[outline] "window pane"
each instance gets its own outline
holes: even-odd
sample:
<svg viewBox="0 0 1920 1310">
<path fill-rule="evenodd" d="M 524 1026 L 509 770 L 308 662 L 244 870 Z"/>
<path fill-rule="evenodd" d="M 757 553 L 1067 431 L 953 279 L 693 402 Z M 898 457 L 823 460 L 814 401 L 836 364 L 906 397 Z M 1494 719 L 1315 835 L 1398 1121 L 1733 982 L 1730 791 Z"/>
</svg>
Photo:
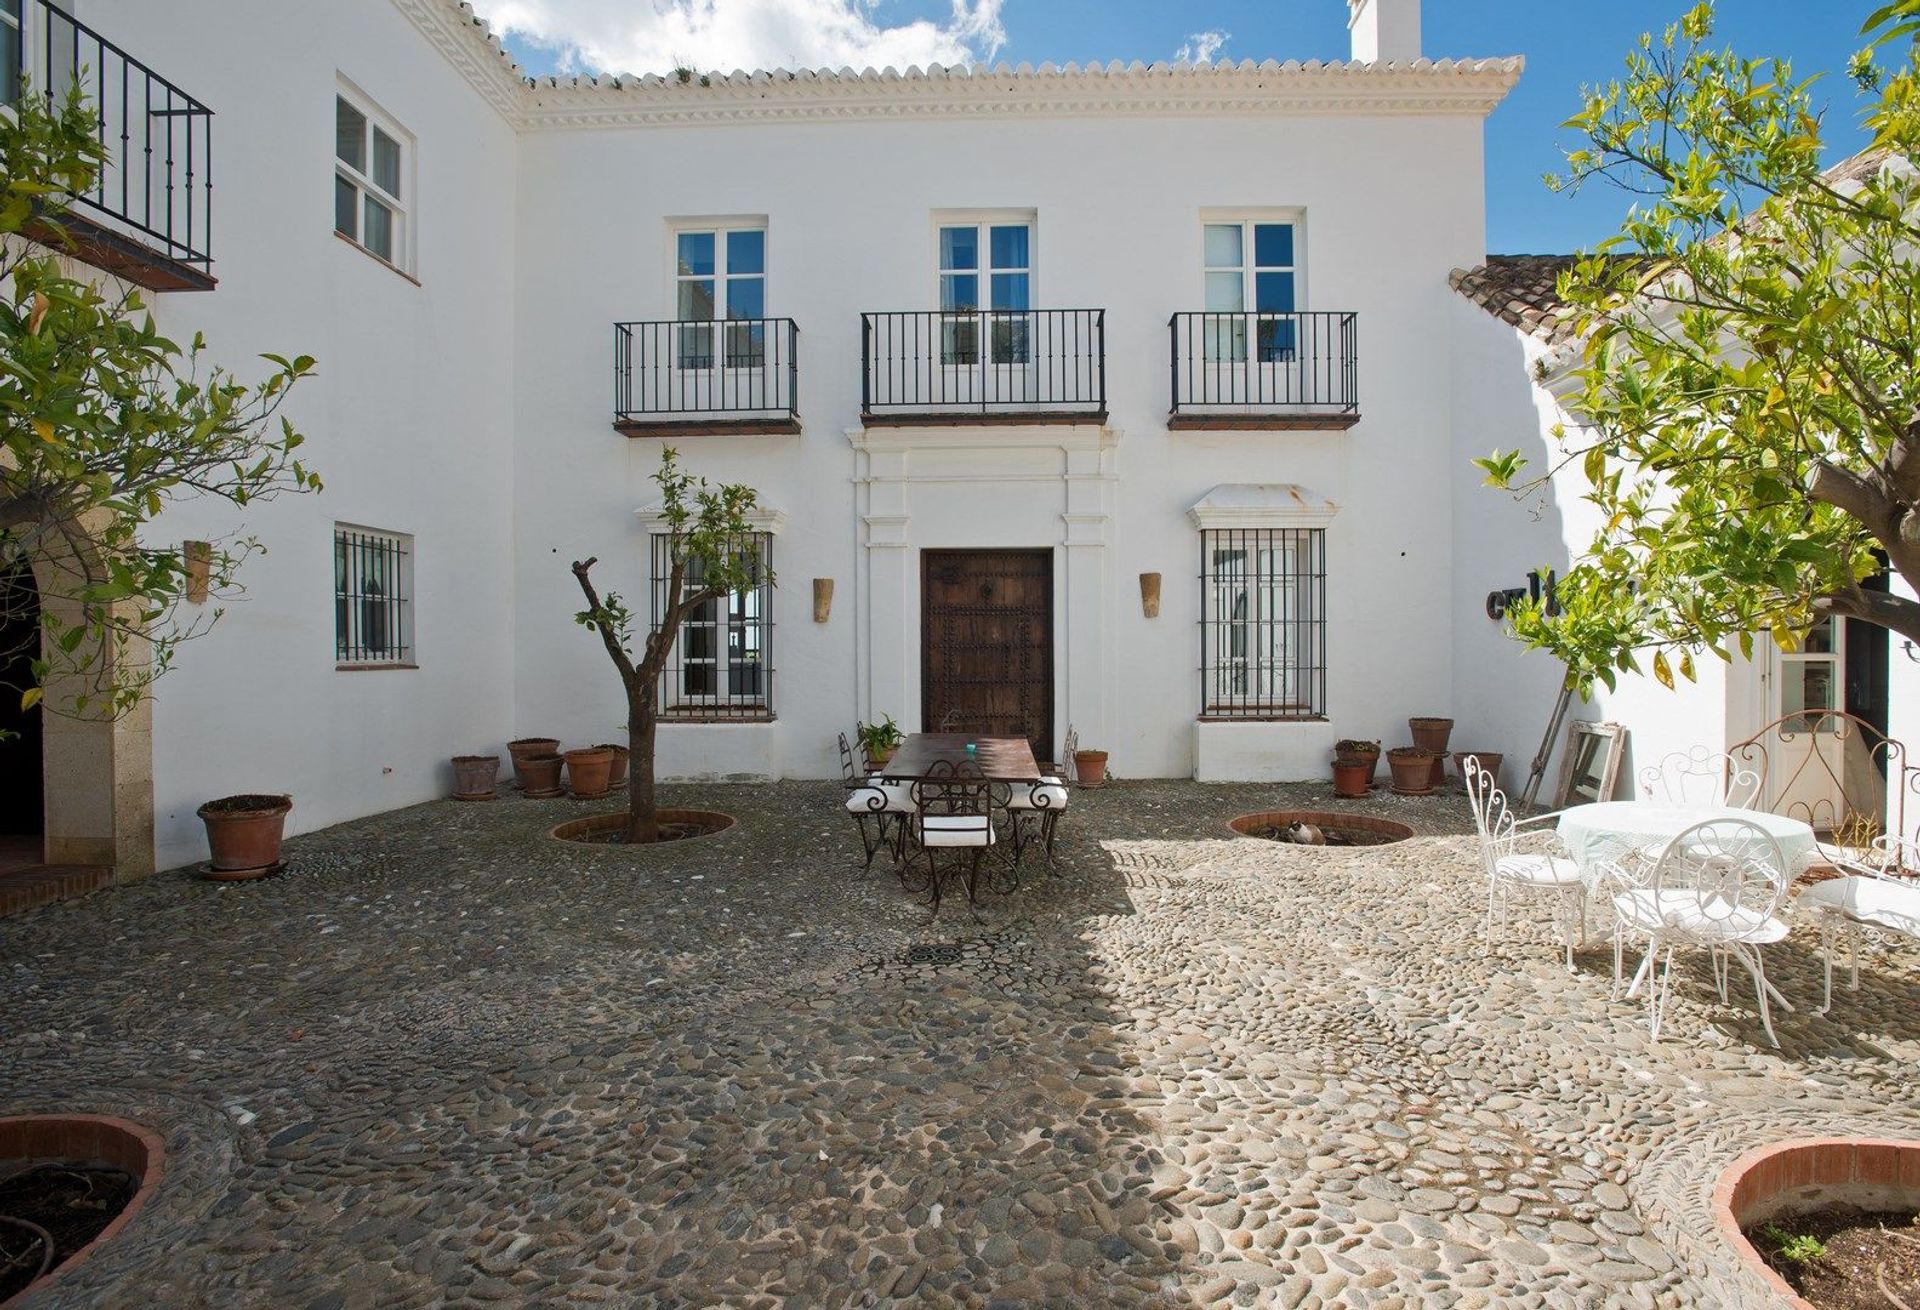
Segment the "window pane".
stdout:
<svg viewBox="0 0 1920 1310">
<path fill-rule="evenodd" d="M 372 180 L 390 195 L 397 199 L 401 197 L 400 166 L 400 147 L 396 141 L 375 125 L 372 130 Z"/>
<path fill-rule="evenodd" d="M 391 210 L 368 195 L 364 199 L 364 232 L 361 241 L 366 247 L 391 263 L 393 259 L 394 233 L 394 218 Z"/>
<path fill-rule="evenodd" d="M 713 367 L 713 328 L 704 326 L 677 327 L 676 367 L 680 369 L 706 369 Z M 689 581 L 698 581 L 690 577 Z"/>
<path fill-rule="evenodd" d="M 940 267 L 944 270 L 973 270 L 978 268 L 978 233 L 976 227 L 945 227 L 940 230 Z"/>
<path fill-rule="evenodd" d="M 1832 619 L 1825 619 L 1814 626 L 1806 635 L 1801 650 L 1807 654 L 1831 654 L 1834 649 L 1832 637 Z"/>
<path fill-rule="evenodd" d="M 19 72 L 21 49 L 21 40 L 17 23 L 0 22 L 0 103 L 11 104 L 18 99 L 20 92 Z M 18 0 L 12 0 L 12 6 L 9 11 L 17 15 Z"/>
<path fill-rule="evenodd" d="M 1029 276 L 1025 273 L 1015 274 L 996 273 L 990 276 L 991 309 L 1025 310 L 1029 308 L 1028 291 Z"/>
<path fill-rule="evenodd" d="M 366 117 L 343 98 L 336 98 L 336 157 L 359 171 L 365 172 L 365 136 L 367 125 Z"/>
<path fill-rule="evenodd" d="M 764 279 L 759 277 L 729 278 L 726 284 L 727 300 L 725 317 L 737 319 L 756 319 L 764 317 Z"/>
<path fill-rule="evenodd" d="M 1255 239 L 1255 264 L 1264 268 L 1294 266 L 1292 224 L 1256 224 L 1254 229 Z"/>
<path fill-rule="evenodd" d="M 714 318 L 714 283 L 710 280 L 689 280 L 681 280 L 678 285 L 678 295 L 677 318 L 683 321 L 706 321 Z"/>
<path fill-rule="evenodd" d="M 996 269 L 1025 269 L 1029 267 L 1029 247 L 1030 229 L 1025 225 L 993 226 L 990 230 L 990 250 L 991 266 Z"/>
<path fill-rule="evenodd" d="M 970 274 L 960 275 L 948 274 L 941 277 L 941 309 L 949 311 L 967 311 L 979 308 L 978 277 Z"/>
<path fill-rule="evenodd" d="M 947 321 L 942 323 L 942 362 L 947 365 L 973 365 L 979 362 L 979 337 L 977 320 L 964 319 L 959 321 Z"/>
<path fill-rule="evenodd" d="M 1245 310 L 1244 281 L 1240 273 L 1209 272 L 1206 276 L 1206 310 L 1216 312 L 1230 312 Z"/>
<path fill-rule="evenodd" d="M 681 275 L 703 277 L 710 276 L 714 273 L 715 239 L 713 232 L 684 232 L 678 236 L 678 270 Z"/>
<path fill-rule="evenodd" d="M 358 189 L 342 177 L 336 175 L 336 203 L 335 230 L 351 238 L 357 239 L 359 198 Z"/>
<path fill-rule="evenodd" d="M 726 263 L 728 274 L 764 274 L 764 231 L 729 231 L 726 240 Z"/>
<path fill-rule="evenodd" d="M 1294 273 L 1259 272 L 1255 276 L 1255 308 L 1261 311 L 1291 313 L 1294 309 Z"/>
<path fill-rule="evenodd" d="M 726 365 L 735 368 L 758 367 L 765 362 L 765 327 L 759 324 L 740 324 L 736 323 L 725 328 Z"/>
<path fill-rule="evenodd" d="M 1241 225 L 1236 224 L 1226 225 L 1210 224 L 1205 226 L 1205 266 L 1215 268 L 1239 268 L 1243 263 L 1243 237 Z"/>
</svg>

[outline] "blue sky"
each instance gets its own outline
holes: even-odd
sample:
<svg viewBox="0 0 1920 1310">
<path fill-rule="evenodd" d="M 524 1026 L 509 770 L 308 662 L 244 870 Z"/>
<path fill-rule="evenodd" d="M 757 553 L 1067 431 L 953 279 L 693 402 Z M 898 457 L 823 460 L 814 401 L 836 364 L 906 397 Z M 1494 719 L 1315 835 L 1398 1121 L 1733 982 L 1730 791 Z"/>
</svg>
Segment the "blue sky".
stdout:
<svg viewBox="0 0 1920 1310">
<path fill-rule="evenodd" d="M 1579 86 L 1613 78 L 1640 32 L 1659 29 L 1683 12 L 1689 0 L 1425 0 L 1423 43 L 1429 57 L 1523 54 L 1529 63 L 1521 84 L 1489 121 L 1487 132 L 1488 244 L 1497 253 L 1559 253 L 1610 235 L 1628 201 L 1622 193 L 1604 187 L 1573 197 L 1548 193 L 1539 178 L 1559 165 L 1570 136 L 1558 126 L 1578 108 Z M 1008 63 L 1168 59 L 1202 32 L 1226 34 L 1217 58 L 1344 59 L 1348 51 L 1344 2 L 1335 0 L 970 0 L 986 10 L 1001 45 L 992 58 Z M 1722 0 L 1716 38 L 1748 55 L 1788 57 L 1798 75 L 1826 72 L 1819 93 L 1832 99 L 1827 132 L 1836 158 L 1862 144 L 1852 85 L 1843 72 L 1869 4 L 1850 0 Z M 505 34 L 511 52 L 534 74 L 593 66 L 591 55 L 558 53 L 550 42 L 574 13 L 606 19 L 605 0 L 518 0 L 523 12 L 545 14 L 547 45 L 513 29 Z M 946 24 L 954 18 L 952 0 L 882 0 L 861 10 L 863 20 L 880 29 Z M 759 10 L 791 4 L 801 23 L 838 6 L 829 0 L 756 0 Z M 480 0 L 476 5 L 503 28 L 517 0 Z M 666 7 L 682 0 L 630 0 L 631 10 Z"/>
</svg>

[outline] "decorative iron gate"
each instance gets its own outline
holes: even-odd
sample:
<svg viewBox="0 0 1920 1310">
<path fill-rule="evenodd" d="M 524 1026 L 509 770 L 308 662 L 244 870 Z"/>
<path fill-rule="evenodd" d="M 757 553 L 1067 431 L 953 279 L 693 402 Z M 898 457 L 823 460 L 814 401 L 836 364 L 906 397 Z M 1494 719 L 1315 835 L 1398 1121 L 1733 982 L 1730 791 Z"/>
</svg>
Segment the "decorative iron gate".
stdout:
<svg viewBox="0 0 1920 1310">
<path fill-rule="evenodd" d="M 931 550 L 922 552 L 922 725 L 928 731 L 963 731 L 985 736 L 1025 736 L 1040 761 L 1051 761 L 1053 728 L 1052 551 L 1043 550 Z"/>
</svg>

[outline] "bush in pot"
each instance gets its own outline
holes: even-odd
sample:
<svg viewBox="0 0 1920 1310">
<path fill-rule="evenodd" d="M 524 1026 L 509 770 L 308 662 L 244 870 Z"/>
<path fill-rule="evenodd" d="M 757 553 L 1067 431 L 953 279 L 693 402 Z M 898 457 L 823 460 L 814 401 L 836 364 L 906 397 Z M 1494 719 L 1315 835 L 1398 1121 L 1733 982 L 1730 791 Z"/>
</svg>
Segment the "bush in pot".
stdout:
<svg viewBox="0 0 1920 1310">
<path fill-rule="evenodd" d="M 1378 740 L 1343 739 L 1335 743 L 1334 751 L 1336 762 L 1348 759 L 1356 760 L 1364 764 L 1367 770 L 1366 780 L 1369 787 L 1375 781 L 1378 760 L 1383 748 Z"/>
<path fill-rule="evenodd" d="M 291 798 L 285 795 L 239 794 L 207 801 L 197 811 L 207 830 L 211 859 L 205 876 L 218 880 L 241 880 L 259 877 L 273 870 L 280 862 L 285 819 L 292 806 Z"/>
<path fill-rule="evenodd" d="M 870 770 L 879 770 L 885 766 L 904 739 L 904 735 L 890 715 L 883 715 L 881 722 L 876 724 L 857 723 L 856 734 Z"/>
</svg>

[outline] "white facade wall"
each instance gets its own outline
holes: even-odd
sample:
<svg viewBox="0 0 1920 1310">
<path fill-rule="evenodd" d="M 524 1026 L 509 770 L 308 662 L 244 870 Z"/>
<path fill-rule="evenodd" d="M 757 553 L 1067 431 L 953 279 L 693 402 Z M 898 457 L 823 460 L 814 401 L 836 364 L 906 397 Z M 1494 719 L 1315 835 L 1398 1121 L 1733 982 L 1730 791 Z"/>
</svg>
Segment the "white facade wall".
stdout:
<svg viewBox="0 0 1920 1310">
<path fill-rule="evenodd" d="M 213 107 L 215 292 L 150 295 L 159 325 L 182 340 L 203 330 L 214 358 L 255 379 L 261 351 L 315 356 L 319 375 L 298 385 L 286 411 L 310 438 L 302 453 L 326 481 L 326 491 L 242 508 L 196 502 L 170 509 L 154 527 L 157 540 L 255 535 L 270 553 L 247 562 L 239 577 L 246 590 L 209 635 L 188 644 L 156 690 L 153 743 L 157 857 L 160 868 L 205 856 L 197 805 L 227 792 L 291 792 L 290 829 L 298 832 L 446 794 L 451 754 L 499 747 L 511 726 L 513 685 L 511 468 L 514 133 L 387 0 L 236 4 L 221 0 L 81 0 L 77 16 Z M 414 211 L 418 227 L 417 285 L 332 235 L 334 98 L 338 77 L 348 77 L 418 140 Z M 332 529 L 335 520 L 414 534 L 419 669 L 341 672 L 334 667 Z"/>
</svg>

